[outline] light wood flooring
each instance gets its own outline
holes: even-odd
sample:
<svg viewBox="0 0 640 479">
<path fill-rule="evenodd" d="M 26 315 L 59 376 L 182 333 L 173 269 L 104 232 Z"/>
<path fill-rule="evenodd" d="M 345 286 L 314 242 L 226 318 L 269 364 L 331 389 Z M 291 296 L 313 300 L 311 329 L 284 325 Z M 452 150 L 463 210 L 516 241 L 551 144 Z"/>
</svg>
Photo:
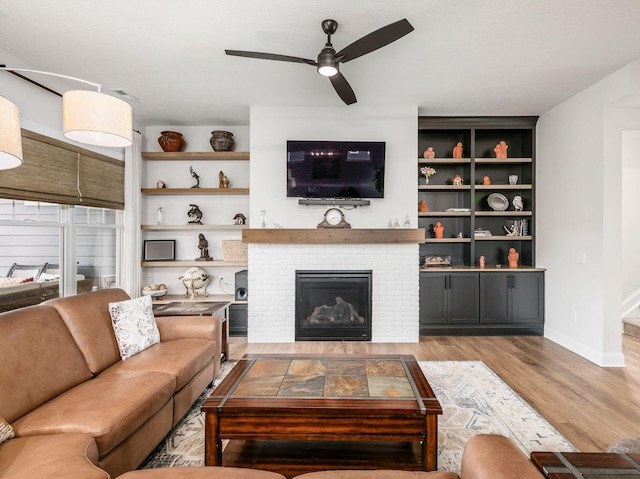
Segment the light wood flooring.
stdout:
<svg viewBox="0 0 640 479">
<path fill-rule="evenodd" d="M 623 351 L 625 358 L 626 368 L 601 368 L 551 341 L 541 337 L 422 337 L 419 343 L 408 344 L 357 342 L 312 342 L 248 344 L 245 338 L 230 338 L 230 360 L 236 360 L 246 353 L 306 353 L 323 354 L 366 353 L 379 354 L 412 354 L 419 360 L 481 360 L 488 366 L 582 452 L 605 451 L 610 444 L 623 437 L 640 438 L 640 339 L 623 335 Z"/>
</svg>

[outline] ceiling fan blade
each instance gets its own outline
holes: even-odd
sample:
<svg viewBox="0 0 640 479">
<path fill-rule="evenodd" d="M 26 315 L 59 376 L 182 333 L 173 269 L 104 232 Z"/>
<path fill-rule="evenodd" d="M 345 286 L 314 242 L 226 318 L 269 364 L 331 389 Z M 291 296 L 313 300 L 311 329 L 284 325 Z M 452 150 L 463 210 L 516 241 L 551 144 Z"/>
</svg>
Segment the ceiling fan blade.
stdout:
<svg viewBox="0 0 640 479">
<path fill-rule="evenodd" d="M 402 19 L 379 29 L 355 41 L 340 51 L 336 55 L 336 60 L 342 63 L 344 63 L 369 53 L 385 46 L 399 39 L 414 30 L 413 26 L 405 19 Z"/>
<path fill-rule="evenodd" d="M 335 90 L 345 104 L 349 105 L 357 102 L 355 94 L 353 90 L 344 76 L 339 72 L 337 74 L 329 78 Z"/>
<path fill-rule="evenodd" d="M 300 63 L 308 64 L 313 66 L 317 65 L 316 61 L 308 59 L 298 57 L 276 54 L 256 52 L 247 51 L 231 50 L 225 50 L 225 53 L 228 55 L 252 58 L 270 60 L 282 61 Z"/>
</svg>

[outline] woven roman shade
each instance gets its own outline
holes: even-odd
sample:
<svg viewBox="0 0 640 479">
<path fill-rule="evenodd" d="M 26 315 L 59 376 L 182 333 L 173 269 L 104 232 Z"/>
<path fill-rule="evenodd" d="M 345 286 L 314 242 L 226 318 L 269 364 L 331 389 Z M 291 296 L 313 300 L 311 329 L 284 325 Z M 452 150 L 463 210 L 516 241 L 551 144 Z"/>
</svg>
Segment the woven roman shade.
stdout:
<svg viewBox="0 0 640 479">
<path fill-rule="evenodd" d="M 38 201 L 61 204 L 124 209 L 124 162 L 54 139 L 22 129 L 22 141 L 24 162 L 21 167 L 0 171 L 0 198 L 21 200 Z"/>
</svg>

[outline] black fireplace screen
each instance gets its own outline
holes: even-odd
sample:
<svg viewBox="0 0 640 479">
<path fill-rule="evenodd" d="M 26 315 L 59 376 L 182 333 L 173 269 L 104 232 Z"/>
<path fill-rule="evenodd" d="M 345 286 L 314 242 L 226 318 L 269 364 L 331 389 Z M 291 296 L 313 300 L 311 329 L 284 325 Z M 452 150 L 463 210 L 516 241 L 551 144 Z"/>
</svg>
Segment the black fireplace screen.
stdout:
<svg viewBox="0 0 640 479">
<path fill-rule="evenodd" d="M 371 287 L 372 271 L 296 271 L 296 324 L 295 333 L 297 341 L 314 340 L 371 340 Z"/>
</svg>

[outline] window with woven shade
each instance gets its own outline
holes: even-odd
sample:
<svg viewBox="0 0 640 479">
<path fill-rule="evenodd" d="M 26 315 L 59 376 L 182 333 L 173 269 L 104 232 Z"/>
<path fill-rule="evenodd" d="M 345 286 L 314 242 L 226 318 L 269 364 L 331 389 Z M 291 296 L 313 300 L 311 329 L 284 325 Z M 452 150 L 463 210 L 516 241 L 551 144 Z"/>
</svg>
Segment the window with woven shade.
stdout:
<svg viewBox="0 0 640 479">
<path fill-rule="evenodd" d="M 124 163 L 119 160 L 39 134 L 22 129 L 22 133 L 24 164 L 20 167 L 0 172 L 0 198 L 34 201 L 71 205 L 77 205 L 124 210 Z"/>
</svg>

